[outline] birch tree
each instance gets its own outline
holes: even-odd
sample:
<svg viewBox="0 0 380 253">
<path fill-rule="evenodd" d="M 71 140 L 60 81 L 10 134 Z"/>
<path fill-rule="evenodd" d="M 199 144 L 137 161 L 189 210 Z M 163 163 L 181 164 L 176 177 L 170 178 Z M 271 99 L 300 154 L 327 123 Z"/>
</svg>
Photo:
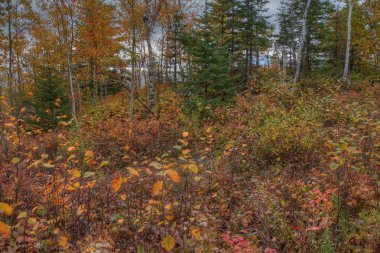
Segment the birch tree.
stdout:
<svg viewBox="0 0 380 253">
<path fill-rule="evenodd" d="M 348 89 L 350 85 L 349 74 L 350 51 L 351 49 L 351 31 L 352 23 L 351 25 L 352 20 L 353 4 L 353 0 L 348 0 L 347 5 L 348 3 L 348 9 L 347 28 L 347 37 L 345 57 L 344 70 L 343 74 L 343 78 L 344 88 L 347 89 Z"/>
<path fill-rule="evenodd" d="M 311 2 L 311 0 L 308 0 L 304 11 L 303 18 L 302 27 L 302 31 L 300 43 L 297 54 L 296 70 L 295 71 L 294 84 L 298 83 L 299 79 L 300 71 L 302 60 L 302 54 L 305 41 L 307 33 L 307 22 L 308 12 L 310 8 Z"/>
<path fill-rule="evenodd" d="M 74 33 L 74 15 L 76 6 L 75 5 L 75 1 L 67 0 L 56 0 L 55 5 L 57 9 L 59 18 L 58 26 L 58 30 L 61 34 L 60 35 L 62 38 L 65 50 L 65 54 L 66 60 L 69 88 L 71 99 L 71 103 L 72 117 L 76 120 L 76 99 L 73 82 L 73 66 L 72 61 L 73 55 Z"/>
<path fill-rule="evenodd" d="M 154 56 L 152 44 L 152 34 L 155 24 L 155 22 L 159 12 L 159 6 L 157 6 L 157 2 L 156 1 L 152 2 L 152 0 L 145 0 L 146 9 L 145 14 L 143 18 L 143 21 L 145 25 L 146 33 L 146 40 L 148 51 L 148 74 L 149 96 L 149 105 L 150 109 L 153 109 L 155 104 L 155 95 L 154 72 Z"/>
</svg>

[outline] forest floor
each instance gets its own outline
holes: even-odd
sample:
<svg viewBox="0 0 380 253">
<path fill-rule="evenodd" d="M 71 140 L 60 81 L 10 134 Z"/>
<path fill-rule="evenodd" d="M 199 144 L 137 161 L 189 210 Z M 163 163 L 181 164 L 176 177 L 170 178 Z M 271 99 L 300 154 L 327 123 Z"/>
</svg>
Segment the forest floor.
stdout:
<svg viewBox="0 0 380 253">
<path fill-rule="evenodd" d="M 7 130 L 11 141 L 10 158 L 0 164 L 0 209 L 3 213 L 0 217 L 0 249 L 5 252 L 171 252 L 380 252 L 379 174 L 380 170 L 380 87 L 364 83 L 351 92 L 343 92 L 331 85 L 320 85 L 319 89 L 305 89 L 294 95 L 285 84 L 263 86 L 259 96 L 248 90 L 238 95 L 236 104 L 212 110 L 205 107 L 189 114 L 183 110 L 183 100 L 169 89 L 163 89 L 154 116 L 138 105 L 133 122 L 129 120 L 128 94 L 124 92 L 114 95 L 97 108 L 87 108 L 78 123 L 62 121 L 60 128 L 47 133 L 21 126 L 13 116 L 9 116 Z"/>
</svg>

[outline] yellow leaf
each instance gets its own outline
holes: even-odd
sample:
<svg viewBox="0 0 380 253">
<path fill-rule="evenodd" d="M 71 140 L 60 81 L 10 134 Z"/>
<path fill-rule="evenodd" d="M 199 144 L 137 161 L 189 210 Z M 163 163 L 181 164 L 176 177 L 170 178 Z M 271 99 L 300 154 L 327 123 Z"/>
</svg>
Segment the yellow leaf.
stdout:
<svg viewBox="0 0 380 253">
<path fill-rule="evenodd" d="M 12 164 L 18 164 L 20 162 L 20 158 L 14 157 L 16 158 L 14 158 L 11 160 Z"/>
<path fill-rule="evenodd" d="M 45 168 L 50 169 L 56 167 L 52 164 L 48 163 L 44 163 L 41 165 Z"/>
<path fill-rule="evenodd" d="M 188 167 L 194 174 L 198 174 L 199 169 L 198 169 L 197 165 L 193 164 L 189 164 Z"/>
<path fill-rule="evenodd" d="M 120 189 L 123 182 L 123 178 L 119 178 L 121 177 L 113 179 L 112 184 L 112 188 L 114 192 L 118 192 Z"/>
<path fill-rule="evenodd" d="M 6 215 L 12 215 L 13 213 L 13 208 L 9 205 L 5 203 L 0 203 L 0 213 L 2 213 Z"/>
<path fill-rule="evenodd" d="M 188 137 L 189 135 L 189 133 L 187 132 L 183 132 L 182 135 L 184 138 Z"/>
<path fill-rule="evenodd" d="M 186 149 L 182 151 L 183 156 L 184 155 L 188 155 L 190 152 L 190 150 L 188 149 Z"/>
<path fill-rule="evenodd" d="M 196 227 L 195 227 L 193 228 L 192 228 L 191 232 L 193 236 L 196 240 L 200 240 L 201 238 L 200 229 Z"/>
<path fill-rule="evenodd" d="M 139 172 L 135 169 L 131 167 L 129 167 L 127 168 L 130 173 L 135 176 L 139 176 Z"/>
<path fill-rule="evenodd" d="M 71 173 L 74 177 L 79 178 L 81 177 L 81 173 L 78 169 L 75 169 L 71 170 Z"/>
<path fill-rule="evenodd" d="M 75 158 L 75 155 L 71 155 L 67 160 L 68 161 L 73 160 L 71 159 Z"/>
<path fill-rule="evenodd" d="M 155 196 L 159 195 L 163 188 L 163 181 L 158 181 L 154 183 L 152 188 L 152 192 L 153 196 Z"/>
<path fill-rule="evenodd" d="M 166 251 L 170 252 L 175 246 L 175 242 L 174 238 L 170 235 L 167 236 L 162 240 L 161 245 Z"/>
<path fill-rule="evenodd" d="M 200 181 L 201 179 L 201 177 L 199 176 L 195 176 L 194 179 L 196 181 Z"/>
<path fill-rule="evenodd" d="M 209 128 L 207 128 L 206 132 L 209 133 L 213 130 L 212 129 L 210 126 Z"/>
<path fill-rule="evenodd" d="M 181 180 L 181 178 L 177 171 L 176 171 L 173 169 L 168 169 L 170 170 L 166 170 L 165 172 L 175 183 L 179 183 Z"/>
<path fill-rule="evenodd" d="M 0 233 L 5 235 L 7 238 L 11 233 L 10 227 L 6 224 L 0 221 Z"/>
<path fill-rule="evenodd" d="M 130 148 L 127 144 L 124 148 L 125 151 L 128 151 Z"/>
</svg>

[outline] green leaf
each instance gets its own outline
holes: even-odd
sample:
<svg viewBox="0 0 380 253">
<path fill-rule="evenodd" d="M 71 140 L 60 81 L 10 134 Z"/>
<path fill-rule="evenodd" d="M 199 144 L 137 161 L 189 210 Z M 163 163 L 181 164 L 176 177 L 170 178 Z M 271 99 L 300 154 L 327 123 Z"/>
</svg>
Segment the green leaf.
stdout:
<svg viewBox="0 0 380 253">
<path fill-rule="evenodd" d="M 102 161 L 98 168 L 99 169 L 109 165 L 109 161 Z"/>
<path fill-rule="evenodd" d="M 150 166 L 154 167 L 156 169 L 162 169 L 162 164 L 156 161 L 155 161 L 151 163 L 150 162 Z"/>
<path fill-rule="evenodd" d="M 183 148 L 181 146 L 177 145 L 172 147 L 175 149 L 180 150 Z"/>
<path fill-rule="evenodd" d="M 36 224 L 37 221 L 36 218 L 30 217 L 32 218 L 28 218 L 27 222 L 29 225 L 33 225 Z"/>
<path fill-rule="evenodd" d="M 330 164 L 330 169 L 335 170 L 339 168 L 339 164 L 335 163 L 331 163 L 333 164 Z"/>
<path fill-rule="evenodd" d="M 25 211 L 21 212 L 17 217 L 17 219 L 19 219 L 27 217 L 27 212 Z"/>
<path fill-rule="evenodd" d="M 87 178 L 92 176 L 96 174 L 95 173 L 90 171 L 88 171 L 83 174 L 83 178 Z"/>
</svg>

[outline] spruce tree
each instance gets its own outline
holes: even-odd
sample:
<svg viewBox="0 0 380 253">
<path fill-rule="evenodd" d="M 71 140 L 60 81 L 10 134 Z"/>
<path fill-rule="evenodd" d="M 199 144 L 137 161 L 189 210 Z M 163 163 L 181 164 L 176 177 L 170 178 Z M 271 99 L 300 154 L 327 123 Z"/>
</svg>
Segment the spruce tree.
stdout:
<svg viewBox="0 0 380 253">
<path fill-rule="evenodd" d="M 206 3 L 206 8 L 199 27 L 191 32 L 182 35 L 182 40 L 185 51 L 192 57 L 192 70 L 187 82 L 186 89 L 199 98 L 204 104 L 217 105 L 230 102 L 233 100 L 235 89 L 233 82 L 233 78 L 229 75 L 228 63 L 229 63 L 228 51 L 227 46 L 219 45 L 220 37 L 212 28 L 210 21 L 210 6 Z"/>
<path fill-rule="evenodd" d="M 69 112 L 68 98 L 65 96 L 64 85 L 64 81 L 62 80 L 54 69 L 50 67 L 46 67 L 36 81 L 35 86 L 35 92 L 33 104 L 34 112 L 37 117 L 36 121 L 34 123 L 41 126 L 46 130 L 56 127 L 61 120 L 60 118 L 65 115 Z"/>
</svg>

